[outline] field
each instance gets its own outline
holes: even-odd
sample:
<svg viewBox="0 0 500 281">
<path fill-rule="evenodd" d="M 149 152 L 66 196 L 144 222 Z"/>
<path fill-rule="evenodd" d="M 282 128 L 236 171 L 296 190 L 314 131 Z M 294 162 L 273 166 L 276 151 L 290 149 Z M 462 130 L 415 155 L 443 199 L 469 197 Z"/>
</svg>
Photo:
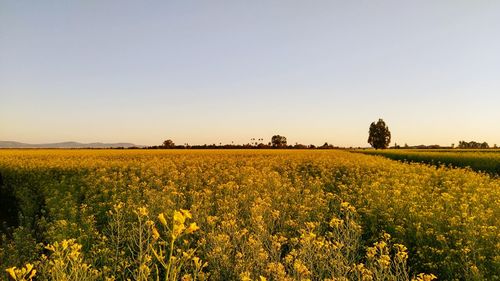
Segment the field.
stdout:
<svg viewBox="0 0 500 281">
<path fill-rule="evenodd" d="M 242 280 L 431 280 L 436 276 L 441 280 L 500 280 L 500 179 L 468 170 L 401 162 L 363 154 L 329 150 L 221 150 L 185 151 L 165 150 L 0 150 L 0 205 L 3 223 L 0 250 L 0 263 L 4 279 L 37 280 Z"/>
<path fill-rule="evenodd" d="M 492 174 L 493 175 L 500 175 L 500 150 L 494 149 L 479 150 L 465 149 L 441 150 L 428 150 L 394 149 L 389 149 L 387 150 L 365 150 L 361 152 L 368 154 L 381 155 L 391 159 L 412 162 L 419 162 L 437 165 L 449 165 L 455 167 L 469 168 L 473 170 Z"/>
</svg>

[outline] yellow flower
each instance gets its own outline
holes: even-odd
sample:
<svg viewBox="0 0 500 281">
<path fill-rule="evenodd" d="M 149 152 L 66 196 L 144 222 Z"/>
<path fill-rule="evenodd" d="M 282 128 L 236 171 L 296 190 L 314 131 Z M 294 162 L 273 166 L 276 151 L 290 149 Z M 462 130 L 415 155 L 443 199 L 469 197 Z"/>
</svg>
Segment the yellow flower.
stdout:
<svg viewBox="0 0 500 281">
<path fill-rule="evenodd" d="M 344 211 L 354 212 L 356 211 L 355 207 L 351 205 L 347 202 L 342 202 L 341 205 L 341 210 Z"/>
<path fill-rule="evenodd" d="M 31 279 L 35 276 L 37 271 L 36 271 L 34 268 L 31 272 L 30 276 L 27 278 Z"/>
<path fill-rule="evenodd" d="M 378 261 L 378 262 L 382 267 L 383 268 L 388 268 L 390 265 L 390 261 L 391 261 L 389 256 L 387 255 L 381 255 Z"/>
<path fill-rule="evenodd" d="M 187 229 L 186 230 L 187 233 L 189 234 L 194 232 L 198 230 L 199 228 L 196 223 L 191 223 Z"/>
<path fill-rule="evenodd" d="M 309 275 L 310 273 L 309 269 L 300 261 L 299 260 L 295 260 L 293 266 L 294 270 L 300 275 L 305 276 Z"/>
<path fill-rule="evenodd" d="M 12 268 L 7 268 L 6 271 L 14 280 L 18 280 L 17 279 L 15 271 L 16 267 L 10 267 Z"/>
<path fill-rule="evenodd" d="M 157 228 L 153 226 L 152 231 L 152 235 L 154 240 L 156 240 L 160 238 L 160 235 L 157 229 L 155 229 Z"/>
<path fill-rule="evenodd" d="M 183 209 L 180 210 L 183 215 L 187 218 L 190 218 L 191 220 L 192 216 L 191 213 L 187 210 Z"/>
<path fill-rule="evenodd" d="M 437 279 L 437 277 L 433 274 L 427 274 L 421 273 L 419 274 L 418 274 L 416 279 L 412 279 L 412 281 L 431 281 L 435 279 Z"/>
<path fill-rule="evenodd" d="M 367 258 L 371 259 L 372 257 L 373 259 L 376 253 L 376 248 L 374 247 L 369 247 L 367 250 L 366 257 L 367 255 Z"/>
<path fill-rule="evenodd" d="M 387 233 L 384 233 L 383 236 L 384 240 L 389 240 L 391 237 L 391 235 Z"/>
<path fill-rule="evenodd" d="M 62 248 L 63 250 L 67 249 L 68 245 L 69 247 L 69 242 L 71 241 L 67 240 L 63 240 L 61 243 Z"/>
<path fill-rule="evenodd" d="M 343 202 L 342 201 L 341 206 L 342 209 L 346 209 L 351 205 L 347 202 Z"/>
<path fill-rule="evenodd" d="M 192 260 L 194 263 L 196 268 L 200 268 L 201 266 L 201 265 L 199 257 L 196 257 L 196 256 L 192 258 Z"/>
<path fill-rule="evenodd" d="M 172 232 L 172 238 L 176 239 L 178 237 L 182 234 L 185 229 L 185 225 L 183 224 L 174 224 Z"/>
<path fill-rule="evenodd" d="M 163 224 L 165 226 L 167 226 L 167 222 L 165 218 L 163 213 L 160 213 L 158 216 L 158 218 L 162 225 Z"/>
<path fill-rule="evenodd" d="M 344 220 L 340 219 L 333 217 L 335 218 L 332 218 L 329 224 L 331 227 L 336 228 L 343 224 Z"/>
<path fill-rule="evenodd" d="M 148 211 L 147 210 L 145 207 L 140 207 L 138 208 L 136 213 L 141 216 L 146 216 L 148 215 Z"/>
<path fill-rule="evenodd" d="M 26 268 L 26 272 L 29 272 L 33 269 L 33 265 L 29 263 L 28 262 L 25 266 Z"/>
<path fill-rule="evenodd" d="M 245 273 L 241 273 L 240 276 L 241 281 L 252 281 L 252 279 L 250 277 L 250 273 L 248 272 L 243 272 Z"/>
<path fill-rule="evenodd" d="M 184 214 L 178 211 L 174 211 L 174 214 L 173 219 L 175 224 L 184 224 L 184 223 L 186 219 L 187 218 L 183 215 Z"/>
</svg>

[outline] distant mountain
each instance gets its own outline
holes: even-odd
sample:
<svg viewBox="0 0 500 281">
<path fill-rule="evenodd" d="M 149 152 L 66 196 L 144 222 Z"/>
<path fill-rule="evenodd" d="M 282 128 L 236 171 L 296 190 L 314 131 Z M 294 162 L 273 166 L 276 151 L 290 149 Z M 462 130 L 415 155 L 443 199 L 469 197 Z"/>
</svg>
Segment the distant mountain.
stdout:
<svg viewBox="0 0 500 281">
<path fill-rule="evenodd" d="M 12 141 L 0 141 L 0 148 L 112 148 L 123 147 L 127 148 L 132 147 L 142 147 L 144 146 L 137 145 L 130 143 L 103 143 L 99 142 L 91 143 L 67 142 L 54 143 L 40 144 L 30 144 Z"/>
</svg>

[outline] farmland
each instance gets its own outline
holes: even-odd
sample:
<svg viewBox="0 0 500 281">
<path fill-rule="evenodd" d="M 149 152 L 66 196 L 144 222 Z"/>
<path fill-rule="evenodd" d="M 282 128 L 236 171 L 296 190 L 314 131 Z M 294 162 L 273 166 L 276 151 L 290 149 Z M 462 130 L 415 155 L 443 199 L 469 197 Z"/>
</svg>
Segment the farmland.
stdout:
<svg viewBox="0 0 500 281">
<path fill-rule="evenodd" d="M 0 150 L 0 162 L 3 232 L 0 254 L 3 278 L 50 280 L 249 280 L 431 280 L 435 274 L 440 280 L 500 280 L 500 180 L 483 173 L 414 163 L 402 163 L 385 158 L 342 151 L 260 150 L 213 151 L 143 150 Z"/>
<path fill-rule="evenodd" d="M 473 170 L 492 174 L 493 175 L 500 175 L 500 150 L 495 149 L 477 150 L 464 149 L 442 150 L 428 150 L 394 149 L 390 149 L 388 150 L 364 150 L 363 153 L 375 155 L 379 155 L 396 160 L 412 162 L 418 162 L 436 165 L 447 165 L 455 167 L 468 168 Z"/>
</svg>

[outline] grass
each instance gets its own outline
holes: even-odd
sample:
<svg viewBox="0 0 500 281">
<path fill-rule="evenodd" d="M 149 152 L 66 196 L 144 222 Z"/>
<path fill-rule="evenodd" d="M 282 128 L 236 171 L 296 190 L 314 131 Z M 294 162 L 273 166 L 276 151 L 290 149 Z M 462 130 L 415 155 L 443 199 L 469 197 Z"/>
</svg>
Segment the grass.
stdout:
<svg viewBox="0 0 500 281">
<path fill-rule="evenodd" d="M 373 155 L 380 155 L 395 160 L 425 163 L 435 165 L 449 165 L 453 167 L 469 168 L 473 170 L 488 173 L 494 175 L 500 175 L 500 150 L 493 149 L 483 150 L 463 150 L 459 149 L 449 150 L 425 150 L 388 149 L 384 150 L 363 150 L 362 153 Z"/>
</svg>

